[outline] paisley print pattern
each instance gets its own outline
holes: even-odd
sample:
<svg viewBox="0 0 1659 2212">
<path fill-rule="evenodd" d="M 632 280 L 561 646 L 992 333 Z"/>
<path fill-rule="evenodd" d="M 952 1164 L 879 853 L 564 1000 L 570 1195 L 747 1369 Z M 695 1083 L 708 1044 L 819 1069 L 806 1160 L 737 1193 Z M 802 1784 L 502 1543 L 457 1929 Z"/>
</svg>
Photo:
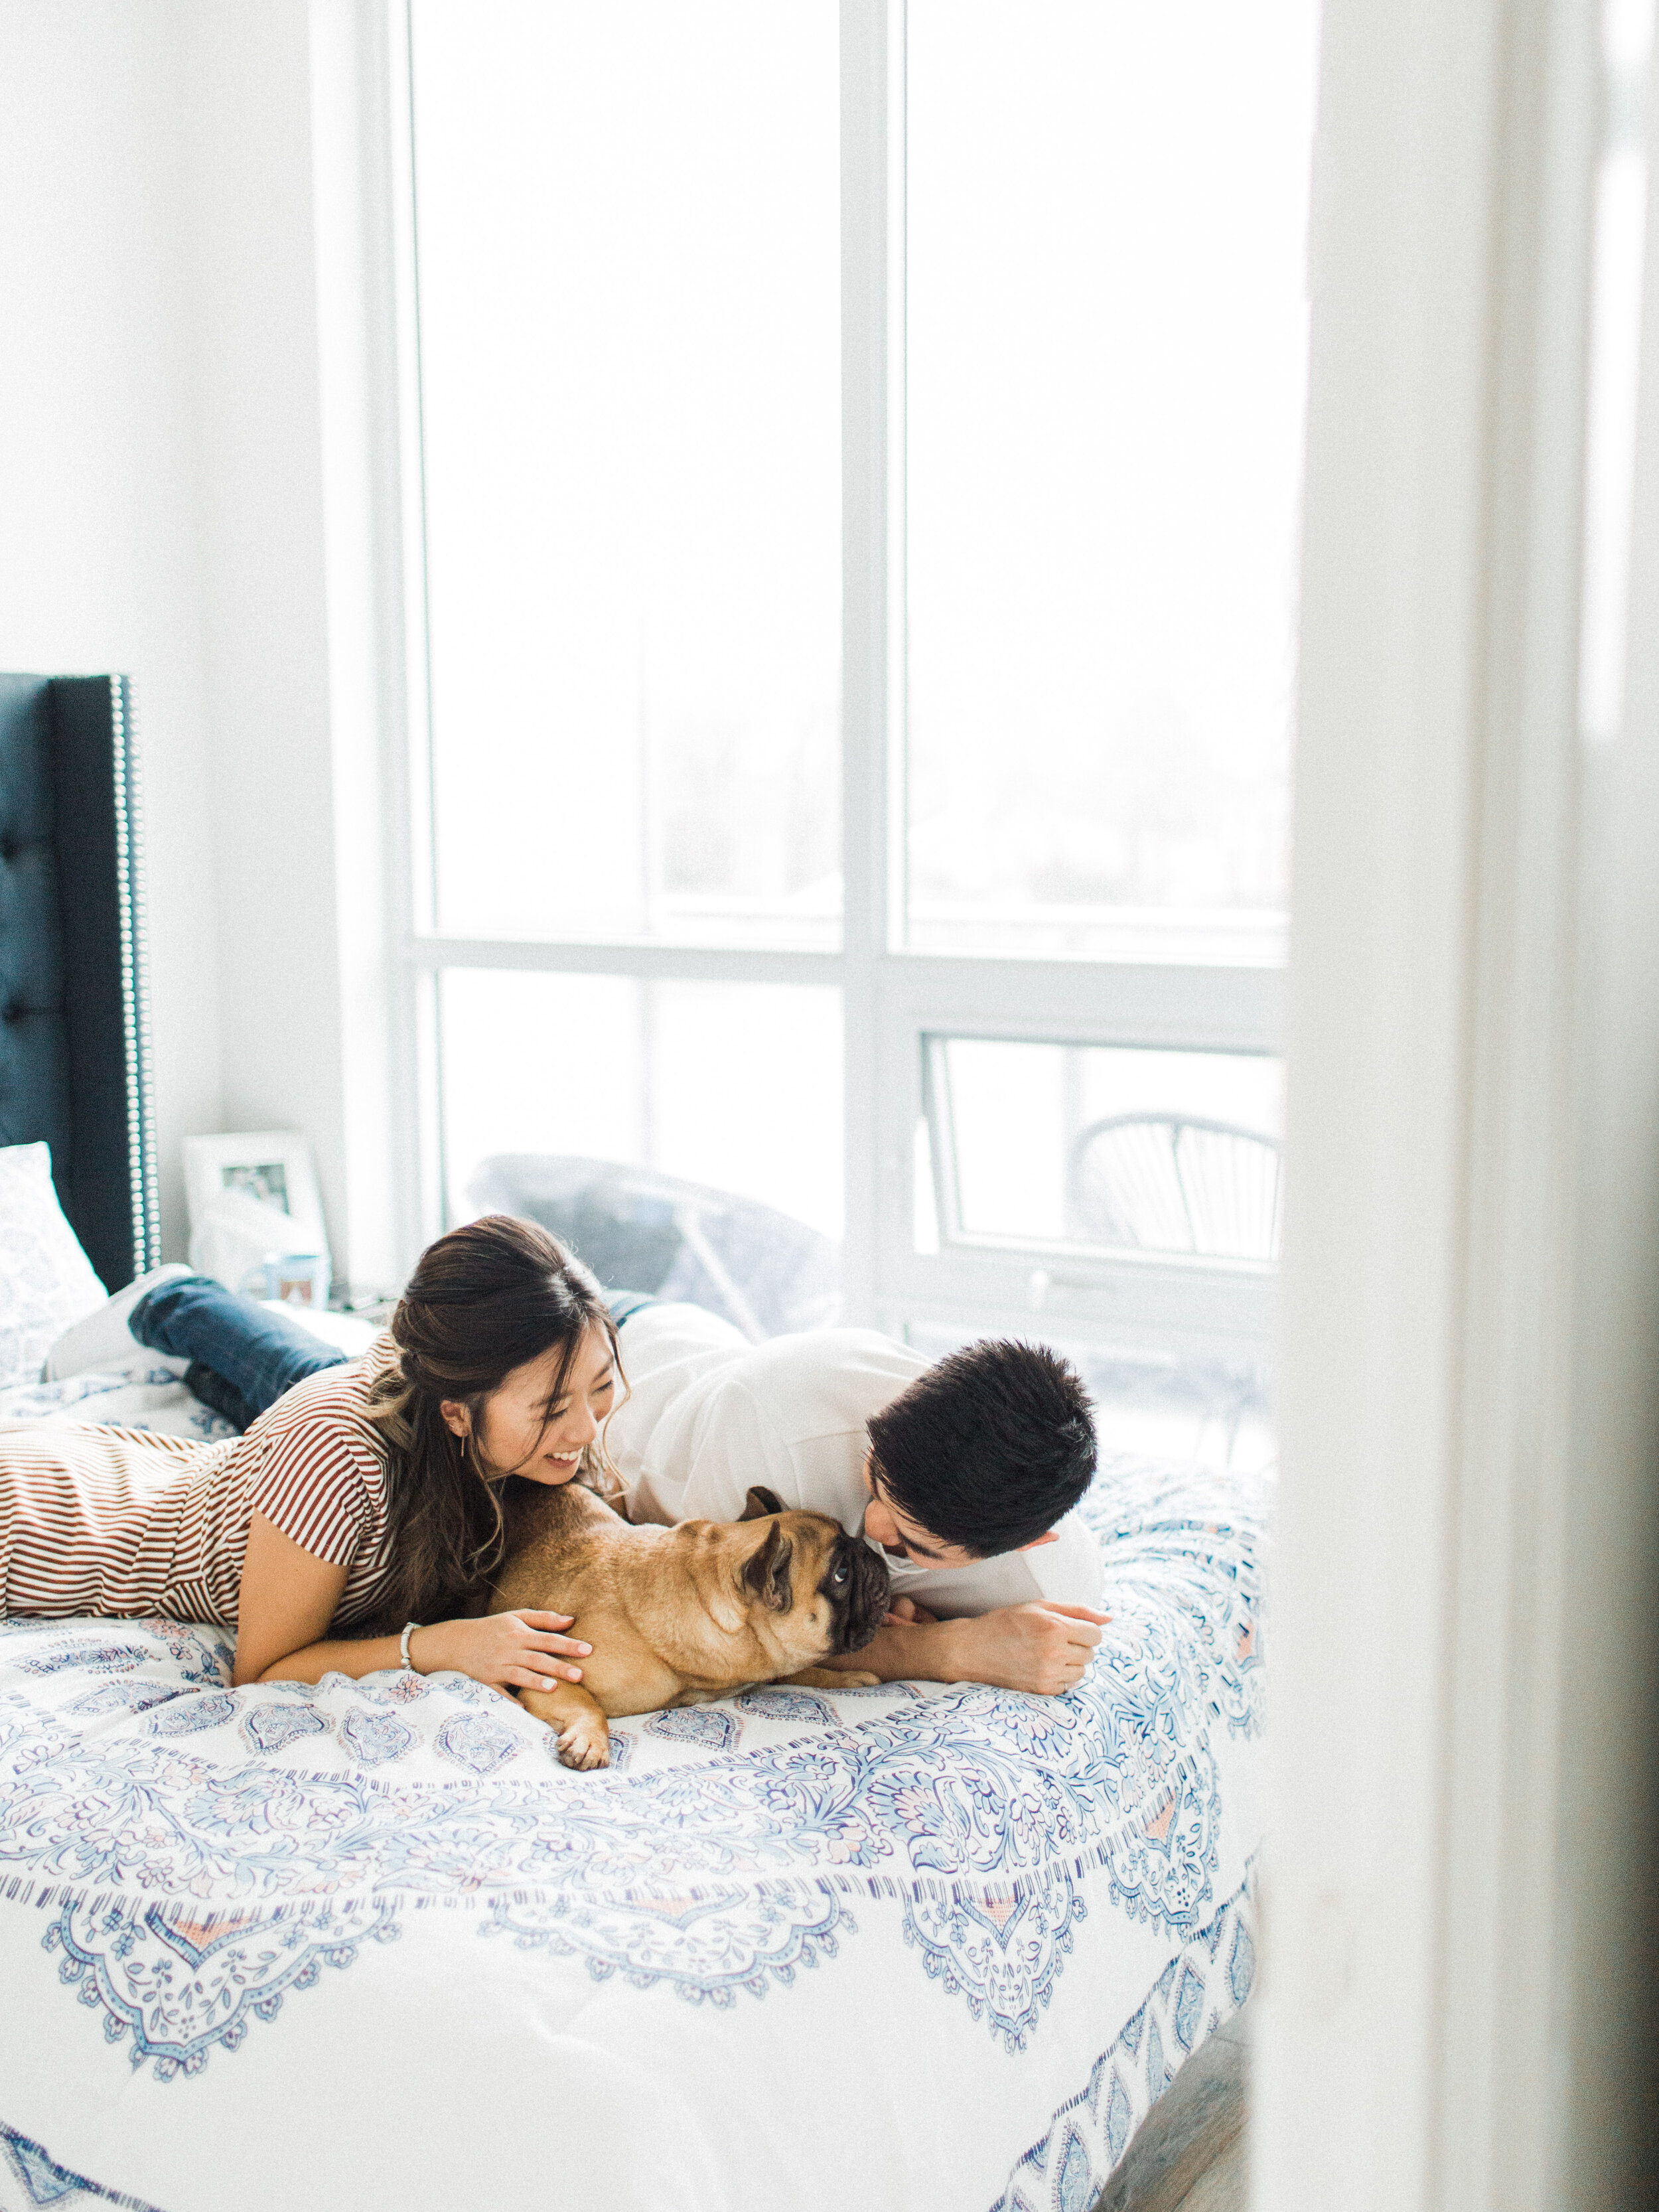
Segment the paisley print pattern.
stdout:
<svg viewBox="0 0 1659 2212">
<path fill-rule="evenodd" d="M 486 1936 L 508 1935 L 520 1949 L 541 1948 L 581 1958 L 595 1981 L 618 1972 L 635 1989 L 665 1984 L 691 2002 L 730 2007 L 739 1990 L 763 1997 L 770 1984 L 791 1984 L 798 1966 L 812 1967 L 837 1953 L 837 1940 L 856 1934 L 856 1922 L 832 1888 L 773 1893 L 714 1890 L 680 1898 L 602 1902 L 563 1899 L 537 1904 L 493 1905 L 479 1932 Z"/>
<path fill-rule="evenodd" d="M 113 2205 L 126 2212 L 159 2212 L 157 2208 L 144 2199 L 105 2187 L 56 2161 L 46 2147 L 0 2120 L 0 2185 L 9 2179 L 22 2194 L 22 2203 L 33 2207 L 52 2207 L 52 2212 L 91 2212 L 92 2207 Z M 10 2210 L 10 2196 L 0 2199 Z"/>
<path fill-rule="evenodd" d="M 362 1687 L 335 1675 L 303 1704 L 273 1695 L 286 1685 L 174 1697 L 134 1718 L 132 1734 L 77 1729 L 66 1698 L 48 1739 L 33 1701 L 0 1692 L 0 1757 L 45 1766 L 29 1798 L 0 1798 L 0 1869 L 137 1887 L 149 1893 L 223 1887 L 238 1899 L 428 1891 L 464 1876 L 470 1889 L 590 1881 L 599 1868 L 610 1887 L 818 1873 L 1006 1881 L 1040 1874 L 1057 1857 L 1108 1870 L 1117 1900 L 1138 1916 L 1176 1929 L 1198 1924 L 1212 1887 L 1218 1788 L 1214 1759 L 1200 1745 L 1152 1756 L 1098 1668 L 1075 1693 L 1045 1704 L 969 1687 L 803 1736 L 796 1717 L 764 1756 L 708 1752 L 690 1729 L 658 1723 L 734 1719 L 715 1706 L 657 1715 L 636 1740 L 704 1753 L 548 1796 L 543 1726 L 499 1698 L 499 1713 L 454 1709 L 451 1683 L 407 1714 L 414 1742 L 365 1772 L 350 1752 L 351 1728 L 368 1724 Z M 419 1784 L 418 1808 L 389 1784 L 394 1765 Z"/>
<path fill-rule="evenodd" d="M 365 1926 L 344 1914 L 329 1913 L 305 1921 L 272 1920 L 269 1916 L 201 1913 L 186 1905 L 169 1903 L 134 1914 L 119 1905 L 67 1905 L 49 1924 L 41 1941 L 47 1950 L 61 1952 L 60 1979 L 76 1988 L 82 2002 L 101 2014 L 106 2041 L 127 2039 L 134 2067 L 150 2058 L 161 2081 L 201 2071 L 211 2047 L 238 2048 L 252 2019 L 274 2021 L 288 1992 L 313 1987 L 325 1966 L 349 1966 L 365 1935 L 383 1942 L 397 1937 L 399 1923 L 388 1908 L 381 1908 Z"/>
<path fill-rule="evenodd" d="M 507 1725 L 479 1713 L 469 1712 L 447 1722 L 436 1734 L 436 1748 L 441 1755 L 468 1773 L 484 1778 L 518 1756 L 523 1747 L 521 1739 Z"/>
<path fill-rule="evenodd" d="M 1231 2015 L 1250 1993 L 1249 1979 L 1240 1989 L 1231 1966 L 1242 1943 L 1247 1958 L 1254 1957 L 1252 1899 L 1248 1882 L 1170 1963 L 1112 2045 L 1095 2063 L 1084 2089 L 1060 2107 L 1048 2134 L 1021 2159 L 991 2212 L 1090 2212 L 1134 2132 L 1201 2038 Z"/>
<path fill-rule="evenodd" d="M 645 1723 L 645 1732 L 653 1737 L 705 1746 L 712 1749 L 726 1750 L 735 1744 L 741 1735 L 742 1724 L 731 1711 L 719 1710 L 712 1706 L 691 1706 L 666 1710 L 653 1716 Z"/>
<path fill-rule="evenodd" d="M 1049 1865 L 1035 1882 L 978 1896 L 957 1893 L 920 1899 L 906 1907 L 904 1940 L 921 1951 L 927 1972 L 942 1983 L 947 1995 L 965 1995 L 971 2016 L 984 2019 L 1010 2051 L 1024 2051 L 1042 2006 L 1047 2006 L 1066 1955 L 1073 1948 L 1072 1923 L 1087 1911 L 1076 1884 L 1062 1865 Z"/>
<path fill-rule="evenodd" d="M 409 1727 L 393 1714 L 356 1711 L 348 1715 L 341 1730 L 343 1741 L 356 1761 L 366 1767 L 374 1767 L 398 1758 L 413 1747 L 416 1739 Z"/>
<path fill-rule="evenodd" d="M 241 1723 L 240 1731 L 243 1741 L 254 1752 L 263 1753 L 283 1749 L 301 1736 L 327 1732 L 328 1722 L 320 1715 L 305 1708 L 260 1705 L 249 1711 Z"/>
<path fill-rule="evenodd" d="M 70 1639 L 59 1641 L 35 1655 L 21 1657 L 16 1663 L 20 1671 L 27 1675 L 46 1676 L 72 1668 L 81 1673 L 106 1674 L 135 1668 L 154 1655 L 146 1644 L 137 1641 L 81 1643 Z"/>
<path fill-rule="evenodd" d="M 72 1700 L 68 1710 L 78 1716 L 90 1717 L 113 1712 L 142 1711 L 179 1695 L 179 1692 L 154 1682 L 113 1681 Z"/>
<path fill-rule="evenodd" d="M 155 1714 L 148 1724 L 152 1734 L 169 1735 L 192 1734 L 228 1723 L 234 1716 L 237 1707 L 230 1695 L 200 1695 L 173 1704 L 167 1711 Z"/>
<path fill-rule="evenodd" d="M 738 1711 L 787 1721 L 796 1720 L 807 1724 L 832 1725 L 836 1723 L 834 1711 L 823 1697 L 799 1687 L 774 1686 L 757 1688 L 739 1694 L 733 1702 Z"/>
</svg>

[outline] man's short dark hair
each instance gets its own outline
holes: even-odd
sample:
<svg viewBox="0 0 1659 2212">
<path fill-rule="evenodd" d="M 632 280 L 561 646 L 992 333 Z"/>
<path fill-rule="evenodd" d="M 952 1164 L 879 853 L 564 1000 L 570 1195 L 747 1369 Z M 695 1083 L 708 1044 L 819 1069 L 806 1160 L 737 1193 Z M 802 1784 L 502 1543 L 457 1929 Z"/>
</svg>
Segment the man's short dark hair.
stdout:
<svg viewBox="0 0 1659 2212">
<path fill-rule="evenodd" d="M 886 1499 L 908 1519 L 943 1540 L 983 1558 L 1018 1549 L 1045 1534 L 1085 1493 L 1096 1470 L 1097 1441 L 1089 1401 L 1082 1380 L 1066 1361 L 1046 1346 L 1009 1340 L 984 1340 L 952 1353 L 921 1374 L 866 1425 L 874 1455 L 872 1473 Z"/>
</svg>

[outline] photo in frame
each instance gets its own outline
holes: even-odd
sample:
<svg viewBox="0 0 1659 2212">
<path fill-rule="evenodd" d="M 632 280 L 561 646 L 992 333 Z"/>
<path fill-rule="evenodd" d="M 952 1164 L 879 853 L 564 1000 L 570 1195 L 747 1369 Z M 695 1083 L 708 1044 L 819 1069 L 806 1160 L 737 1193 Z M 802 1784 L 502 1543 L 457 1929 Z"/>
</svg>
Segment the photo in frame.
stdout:
<svg viewBox="0 0 1659 2212">
<path fill-rule="evenodd" d="M 185 1140 L 184 1158 L 193 1263 L 241 1292 L 283 1298 L 285 1302 L 321 1305 L 327 1298 L 330 1276 L 326 1230 L 308 1140 L 297 1131 L 266 1131 L 195 1137 Z"/>
</svg>

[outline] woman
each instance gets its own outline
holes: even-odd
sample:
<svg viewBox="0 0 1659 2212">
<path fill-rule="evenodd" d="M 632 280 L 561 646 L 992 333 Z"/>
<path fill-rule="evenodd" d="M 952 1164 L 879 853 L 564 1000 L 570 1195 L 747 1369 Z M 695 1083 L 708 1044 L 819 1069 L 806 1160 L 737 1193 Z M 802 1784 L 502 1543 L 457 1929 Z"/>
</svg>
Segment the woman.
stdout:
<svg viewBox="0 0 1659 2212">
<path fill-rule="evenodd" d="M 579 1681 L 589 1645 L 568 1636 L 569 1617 L 532 1610 L 471 1619 L 465 1610 L 505 1551 L 515 1485 L 605 1480 L 599 1433 L 619 1384 L 615 1328 L 597 1282 L 544 1231 L 523 1221 L 490 1216 L 442 1237 L 421 1257 L 390 1328 L 362 1360 L 327 1366 L 288 1392 L 240 1437 L 212 1444 L 106 1427 L 0 1429 L 0 1613 L 167 1614 L 235 1628 L 234 1683 L 270 1679 L 315 1682 L 328 1670 L 357 1677 L 386 1668 L 459 1670 L 494 1686 L 552 1689 L 556 1676 Z"/>
</svg>

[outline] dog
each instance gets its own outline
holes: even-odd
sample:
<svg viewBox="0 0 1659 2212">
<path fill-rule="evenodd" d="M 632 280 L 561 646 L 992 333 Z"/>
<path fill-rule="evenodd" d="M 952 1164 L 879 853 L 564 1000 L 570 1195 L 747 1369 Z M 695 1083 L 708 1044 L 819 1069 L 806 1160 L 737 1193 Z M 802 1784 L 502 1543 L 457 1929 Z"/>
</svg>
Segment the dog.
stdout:
<svg viewBox="0 0 1659 2212">
<path fill-rule="evenodd" d="M 483 1610 L 490 1613 L 532 1607 L 575 1616 L 576 1632 L 593 1647 L 579 1684 L 562 1680 L 552 1692 L 519 1691 L 521 1704 L 556 1730 L 561 1763 L 581 1771 L 610 1765 L 608 1717 L 708 1702 L 754 1683 L 779 1680 L 842 1689 L 873 1685 L 880 1678 L 869 1673 L 822 1669 L 815 1662 L 864 1648 L 888 1613 L 888 1573 L 878 1557 L 826 1515 L 784 1509 L 770 1490 L 750 1487 L 739 1522 L 690 1521 L 673 1527 L 629 1524 L 591 1490 L 573 1483 L 541 1491 L 515 1528 L 514 1547 Z"/>
</svg>

